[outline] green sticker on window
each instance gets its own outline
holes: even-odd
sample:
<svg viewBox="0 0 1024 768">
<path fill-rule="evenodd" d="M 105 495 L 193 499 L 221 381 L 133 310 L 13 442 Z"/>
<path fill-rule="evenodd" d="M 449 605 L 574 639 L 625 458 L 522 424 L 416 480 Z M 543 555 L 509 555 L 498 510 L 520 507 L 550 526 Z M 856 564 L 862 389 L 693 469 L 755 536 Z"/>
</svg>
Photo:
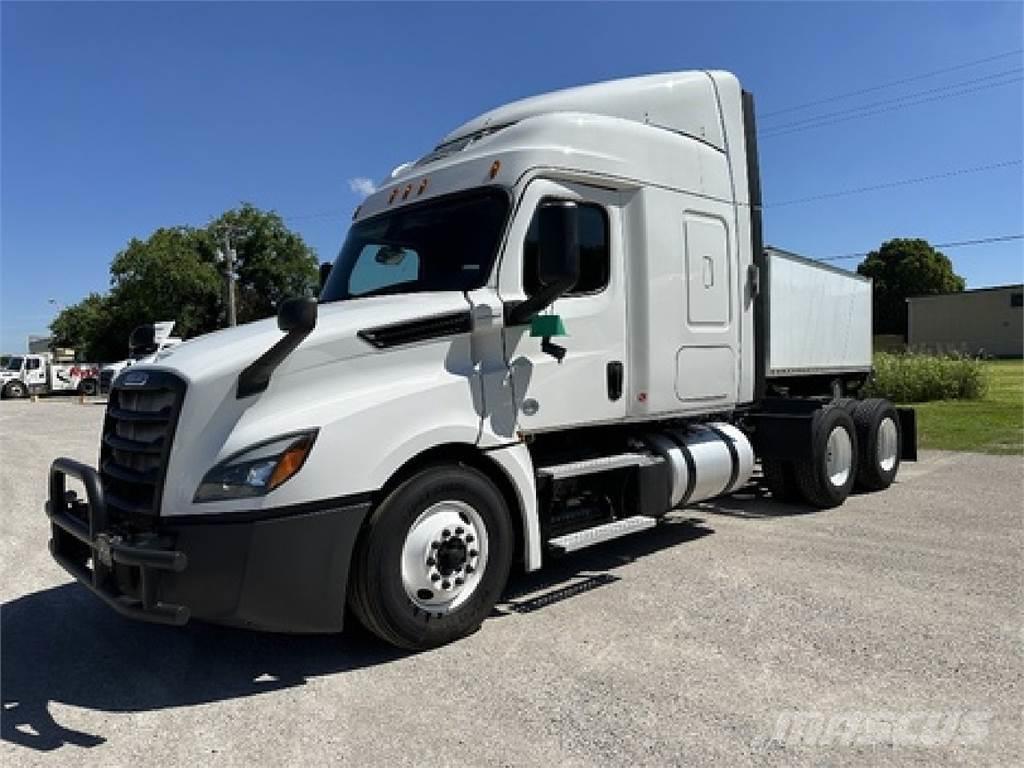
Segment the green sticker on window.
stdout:
<svg viewBox="0 0 1024 768">
<path fill-rule="evenodd" d="M 535 315 L 531 320 L 530 329 L 530 333 L 531 337 L 538 337 L 545 338 L 563 336 L 568 335 L 561 317 L 556 314 Z"/>
</svg>

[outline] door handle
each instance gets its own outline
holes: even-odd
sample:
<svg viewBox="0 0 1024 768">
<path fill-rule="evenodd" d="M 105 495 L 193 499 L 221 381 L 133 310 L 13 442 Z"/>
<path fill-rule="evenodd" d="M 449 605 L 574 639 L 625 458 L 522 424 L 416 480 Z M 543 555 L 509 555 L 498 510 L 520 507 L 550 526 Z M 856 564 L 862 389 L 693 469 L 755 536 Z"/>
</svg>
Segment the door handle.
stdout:
<svg viewBox="0 0 1024 768">
<path fill-rule="evenodd" d="M 624 368 L 622 362 L 618 361 L 612 361 L 607 364 L 607 389 L 609 400 L 616 401 L 622 396 L 624 372 Z"/>
</svg>

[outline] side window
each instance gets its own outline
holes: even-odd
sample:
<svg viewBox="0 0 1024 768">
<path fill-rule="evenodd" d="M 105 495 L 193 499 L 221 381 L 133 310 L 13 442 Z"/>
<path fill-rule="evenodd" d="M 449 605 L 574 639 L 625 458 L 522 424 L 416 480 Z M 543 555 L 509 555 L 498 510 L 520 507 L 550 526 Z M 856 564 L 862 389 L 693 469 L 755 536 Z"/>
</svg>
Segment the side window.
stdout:
<svg viewBox="0 0 1024 768">
<path fill-rule="evenodd" d="M 1016 308 L 1020 308 L 1024 307 L 1024 293 L 1021 292 L 1011 293 L 1011 299 L 1010 303 L 1011 307 Z"/>
<path fill-rule="evenodd" d="M 609 226 L 607 215 L 602 206 L 590 203 L 581 203 L 579 207 L 580 277 L 573 289 L 564 295 L 568 297 L 596 293 L 608 287 L 610 272 Z M 531 296 L 541 289 L 537 273 L 537 262 L 539 234 L 538 218 L 535 214 L 528 229 L 523 248 L 523 262 L 524 266 L 523 283 L 526 294 Z"/>
<path fill-rule="evenodd" d="M 362 250 L 352 270 L 349 282 L 350 294 L 356 296 L 384 290 L 390 287 L 416 281 L 419 275 L 419 255 L 411 249 L 388 245 L 368 244 Z"/>
<path fill-rule="evenodd" d="M 26 370 L 34 370 L 40 368 L 40 359 L 31 358 L 26 361 Z"/>
</svg>

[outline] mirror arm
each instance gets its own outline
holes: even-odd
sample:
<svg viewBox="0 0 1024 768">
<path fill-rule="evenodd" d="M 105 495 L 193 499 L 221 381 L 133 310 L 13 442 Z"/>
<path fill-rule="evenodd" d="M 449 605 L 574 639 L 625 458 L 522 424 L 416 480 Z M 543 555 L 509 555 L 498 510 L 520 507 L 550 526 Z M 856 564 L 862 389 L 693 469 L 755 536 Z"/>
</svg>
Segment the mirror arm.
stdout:
<svg viewBox="0 0 1024 768">
<path fill-rule="evenodd" d="M 236 400 L 260 393 L 266 390 L 273 372 L 303 340 L 312 330 L 297 329 L 288 333 L 280 339 L 262 355 L 242 371 L 238 377 L 236 392 Z"/>
<path fill-rule="evenodd" d="M 564 279 L 545 286 L 538 292 L 524 301 L 520 302 L 511 302 L 506 304 L 504 313 L 506 326 L 512 326 L 523 325 L 527 323 L 537 314 L 548 307 L 559 297 L 573 286 L 575 279 Z"/>
</svg>

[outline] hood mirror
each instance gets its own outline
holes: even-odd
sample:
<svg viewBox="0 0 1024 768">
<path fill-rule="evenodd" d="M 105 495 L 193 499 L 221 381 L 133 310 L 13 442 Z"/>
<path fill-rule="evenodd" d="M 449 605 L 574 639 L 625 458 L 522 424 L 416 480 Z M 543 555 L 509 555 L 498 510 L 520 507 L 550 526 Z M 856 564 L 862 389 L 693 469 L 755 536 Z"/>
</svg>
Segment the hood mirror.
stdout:
<svg viewBox="0 0 1024 768">
<path fill-rule="evenodd" d="M 285 333 L 299 332 L 308 333 L 314 329 L 317 321 L 317 302 L 315 298 L 309 297 L 299 297 L 285 300 L 279 307 L 277 316 L 279 329 Z"/>
</svg>

